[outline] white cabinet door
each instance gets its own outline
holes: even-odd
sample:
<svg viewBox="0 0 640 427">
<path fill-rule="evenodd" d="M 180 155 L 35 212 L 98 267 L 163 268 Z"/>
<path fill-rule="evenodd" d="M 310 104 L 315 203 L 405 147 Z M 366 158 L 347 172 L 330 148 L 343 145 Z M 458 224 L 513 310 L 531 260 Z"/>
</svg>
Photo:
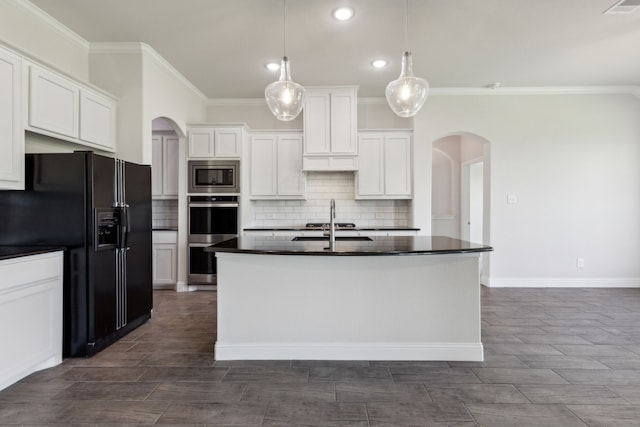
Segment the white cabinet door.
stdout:
<svg viewBox="0 0 640 427">
<path fill-rule="evenodd" d="M 384 164 L 383 155 L 384 137 L 381 135 L 371 135 L 363 136 L 361 135 L 358 140 L 359 164 L 359 168 L 356 179 L 357 183 L 357 196 L 384 196 Z"/>
<path fill-rule="evenodd" d="M 178 172 L 179 140 L 176 136 L 157 134 L 152 135 L 152 197 L 159 199 L 166 199 L 177 198 L 178 194 Z"/>
<path fill-rule="evenodd" d="M 21 119 L 22 92 L 21 83 L 21 67 L 22 61 L 20 57 L 0 47 L 0 189 L 24 189 L 24 132 Z"/>
<path fill-rule="evenodd" d="M 179 147 L 179 140 L 177 137 L 167 136 L 163 136 L 162 183 L 163 183 L 162 190 L 164 196 L 174 197 L 178 197 Z"/>
<path fill-rule="evenodd" d="M 177 248 L 175 244 L 153 244 L 153 285 L 175 285 L 177 282 L 177 273 L 176 269 L 177 265 L 177 257 L 176 252 Z"/>
<path fill-rule="evenodd" d="M 217 158 L 240 158 L 242 149 L 242 131 L 239 129 L 219 129 L 214 131 L 214 156 Z"/>
<path fill-rule="evenodd" d="M 189 131 L 189 158 L 214 158 L 214 129 L 194 129 Z"/>
<path fill-rule="evenodd" d="M 36 371 L 54 366 L 62 362 L 63 306 L 63 252 L 53 252 L 43 254 L 0 260 L 0 340 L 2 347 L 0 354 L 0 390 Z"/>
<path fill-rule="evenodd" d="M 328 154 L 331 150 L 330 137 L 331 139 L 331 108 L 330 93 L 326 91 L 307 91 L 305 98 L 304 115 L 303 117 L 305 148 L 304 154 Z"/>
<path fill-rule="evenodd" d="M 276 146 L 277 138 L 275 135 L 251 136 L 250 157 L 250 195 L 255 198 L 266 198 L 265 195 L 274 198 L 277 194 L 276 155 Z"/>
<path fill-rule="evenodd" d="M 95 144 L 109 151 L 115 152 L 116 148 L 116 103 L 107 98 L 86 90 L 81 90 L 80 95 L 80 139 L 91 144 Z"/>
<path fill-rule="evenodd" d="M 357 128 L 356 105 L 356 98 L 353 90 L 349 89 L 345 90 L 334 90 L 331 95 L 331 154 L 345 154 L 356 155 Z"/>
<path fill-rule="evenodd" d="M 79 97 L 80 89 L 78 85 L 58 75 L 36 66 L 32 65 L 30 70 L 29 125 L 36 128 L 74 138 L 79 138 Z"/>
<path fill-rule="evenodd" d="M 277 142 L 277 193 L 280 198 L 290 197 L 303 198 L 305 193 L 305 186 L 304 173 L 302 170 L 302 137 L 298 135 L 290 136 L 279 136 Z"/>
<path fill-rule="evenodd" d="M 152 146 L 151 183 L 151 191 L 152 197 L 158 197 L 163 195 L 163 139 L 161 135 L 152 135 Z"/>
<path fill-rule="evenodd" d="M 411 181 L 411 134 L 407 132 L 373 132 L 371 133 L 361 133 L 358 138 L 359 164 L 359 170 L 356 176 L 356 199 L 408 199 L 412 198 Z"/>
<path fill-rule="evenodd" d="M 389 136 L 385 137 L 384 153 L 385 165 L 384 173 L 385 193 L 388 197 L 407 198 L 411 197 L 411 138 L 408 134 L 398 136 Z"/>
</svg>

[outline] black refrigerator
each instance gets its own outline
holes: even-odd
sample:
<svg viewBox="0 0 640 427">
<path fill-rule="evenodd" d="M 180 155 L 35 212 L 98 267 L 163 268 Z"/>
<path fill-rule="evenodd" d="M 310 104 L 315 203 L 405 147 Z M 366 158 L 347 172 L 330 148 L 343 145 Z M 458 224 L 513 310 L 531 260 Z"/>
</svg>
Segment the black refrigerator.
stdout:
<svg viewBox="0 0 640 427">
<path fill-rule="evenodd" d="M 87 152 L 31 154 L 26 156 L 25 175 L 25 190 L 0 192 L 0 245 L 58 245 L 66 247 L 64 273 L 64 301 L 63 352 L 65 356 L 91 356 L 130 332 L 151 317 L 152 301 L 151 168 Z"/>
</svg>

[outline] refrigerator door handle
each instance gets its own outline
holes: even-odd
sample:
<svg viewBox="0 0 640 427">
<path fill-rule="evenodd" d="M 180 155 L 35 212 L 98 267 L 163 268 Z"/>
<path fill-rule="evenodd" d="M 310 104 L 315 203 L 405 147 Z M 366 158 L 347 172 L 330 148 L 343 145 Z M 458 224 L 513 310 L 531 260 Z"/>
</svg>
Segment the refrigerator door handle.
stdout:
<svg viewBox="0 0 640 427">
<path fill-rule="evenodd" d="M 120 248 L 124 249 L 128 249 L 128 236 L 131 231 L 130 212 L 129 205 L 125 203 L 121 208 L 121 215 L 120 234 L 121 238 L 120 242 L 121 242 Z"/>
</svg>

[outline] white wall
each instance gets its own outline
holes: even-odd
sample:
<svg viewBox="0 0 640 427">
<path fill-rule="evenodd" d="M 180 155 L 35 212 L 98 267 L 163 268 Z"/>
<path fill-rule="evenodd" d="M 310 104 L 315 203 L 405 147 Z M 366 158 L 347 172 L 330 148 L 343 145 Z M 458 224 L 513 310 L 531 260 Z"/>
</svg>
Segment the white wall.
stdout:
<svg viewBox="0 0 640 427">
<path fill-rule="evenodd" d="M 143 142 L 146 141 L 143 124 L 143 67 L 142 54 L 138 44 L 118 47 L 112 45 L 100 46 L 92 46 L 90 58 L 90 74 L 91 82 L 118 97 L 117 114 L 116 145 L 116 157 L 132 162 L 142 164 L 151 164 L 150 157 L 145 159 Z M 150 138 L 151 131 L 149 129 L 149 145 L 151 145 Z"/>
<path fill-rule="evenodd" d="M 143 86 L 143 131 L 144 139 L 143 157 L 146 163 L 151 163 L 151 148 L 152 122 L 155 118 L 164 117 L 171 119 L 179 128 L 178 132 L 179 136 L 185 137 L 187 123 L 202 123 L 206 120 L 207 98 L 186 79 L 181 75 L 152 48 L 143 44 L 142 48 L 143 60 L 142 68 L 143 72 L 142 78 Z"/>
<path fill-rule="evenodd" d="M 640 285 L 640 179 L 640 100 L 630 95 L 525 95 L 479 96 L 432 96 L 415 118 L 415 195 L 413 203 L 414 225 L 430 234 L 431 190 L 431 170 L 417 165 L 431 164 L 431 143 L 442 136 L 463 132 L 470 132 L 487 139 L 491 147 L 491 220 L 491 244 L 496 250 L 491 255 L 491 285 L 507 286 Z M 507 204 L 507 194 L 516 194 L 518 204 Z M 584 258 L 585 268 L 576 268 L 576 257 Z"/>
<path fill-rule="evenodd" d="M 30 3 L 22 0 L 1 0 L 0 5 L 0 40 L 48 65 L 83 81 L 88 81 L 89 70 L 88 61 L 89 46 L 88 42 L 69 30 L 44 12 Z"/>
<path fill-rule="evenodd" d="M 94 43 L 91 48 L 90 61 L 90 74 L 92 82 L 117 96 L 119 100 L 118 104 L 117 155 L 122 159 L 143 164 L 151 164 L 151 139 L 153 119 L 161 116 L 172 120 L 178 127 L 177 132 L 183 137 L 186 133 L 186 124 L 203 122 L 206 117 L 206 98 L 197 90 L 150 47 L 142 43 Z"/>
<path fill-rule="evenodd" d="M 269 109 L 264 99 L 251 99 L 249 100 L 211 100 L 207 107 L 206 123 L 236 123 L 241 122 L 245 123 L 252 129 L 278 129 L 301 130 L 303 127 L 303 113 L 290 122 L 278 121 Z"/>
</svg>

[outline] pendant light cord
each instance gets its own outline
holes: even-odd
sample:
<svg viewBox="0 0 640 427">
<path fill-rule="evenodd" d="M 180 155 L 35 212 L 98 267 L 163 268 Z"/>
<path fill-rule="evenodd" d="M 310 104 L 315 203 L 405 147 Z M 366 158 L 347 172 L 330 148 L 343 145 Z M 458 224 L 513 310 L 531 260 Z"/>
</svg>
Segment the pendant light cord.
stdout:
<svg viewBox="0 0 640 427">
<path fill-rule="evenodd" d="M 283 0 L 283 56 L 286 57 L 286 0 Z"/>
<path fill-rule="evenodd" d="M 405 26 L 405 51 L 409 51 L 408 41 L 409 23 L 409 0 L 406 0 L 406 6 L 405 11 L 406 9 Z"/>
</svg>

